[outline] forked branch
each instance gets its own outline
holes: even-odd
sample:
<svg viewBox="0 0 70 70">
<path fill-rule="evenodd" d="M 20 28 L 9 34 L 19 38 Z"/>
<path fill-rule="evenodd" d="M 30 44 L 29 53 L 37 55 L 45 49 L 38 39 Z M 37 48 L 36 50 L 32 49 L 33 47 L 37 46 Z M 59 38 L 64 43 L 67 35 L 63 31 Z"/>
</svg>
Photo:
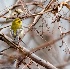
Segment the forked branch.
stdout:
<svg viewBox="0 0 70 70">
<path fill-rule="evenodd" d="M 49 63 L 49 62 L 42 59 L 33 53 L 32 53 L 27 49 L 24 47 L 19 46 L 14 43 L 13 42 L 10 38 L 3 34 L 0 34 L 0 40 L 4 41 L 5 42 L 10 46 L 14 48 L 20 52 L 23 56 L 26 56 L 30 58 L 37 63 L 48 69 L 56 69 L 56 67 Z"/>
</svg>

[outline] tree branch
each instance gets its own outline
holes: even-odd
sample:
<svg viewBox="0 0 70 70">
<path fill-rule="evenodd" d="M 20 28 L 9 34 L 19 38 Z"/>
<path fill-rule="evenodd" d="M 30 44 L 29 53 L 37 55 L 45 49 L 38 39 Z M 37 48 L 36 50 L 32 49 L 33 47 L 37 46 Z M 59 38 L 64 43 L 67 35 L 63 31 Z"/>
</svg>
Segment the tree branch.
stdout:
<svg viewBox="0 0 70 70">
<path fill-rule="evenodd" d="M 46 42 L 39 46 L 31 50 L 31 52 L 35 52 L 41 49 L 45 49 L 44 48 L 49 46 L 57 42 L 66 36 L 70 34 L 70 31 L 69 31 L 65 33 L 64 33 L 58 38 L 49 42 Z"/>
<path fill-rule="evenodd" d="M 4 41 L 5 42 L 10 46 L 14 48 L 20 52 L 21 54 L 26 56 L 30 58 L 37 63 L 46 68 L 51 69 L 56 69 L 56 67 L 51 64 L 47 61 L 44 60 L 37 56 L 33 53 L 32 53 L 27 49 L 24 47 L 24 48 L 20 46 L 19 46 L 14 43 L 13 42 L 10 38 L 3 34 L 0 34 L 0 40 Z"/>
</svg>

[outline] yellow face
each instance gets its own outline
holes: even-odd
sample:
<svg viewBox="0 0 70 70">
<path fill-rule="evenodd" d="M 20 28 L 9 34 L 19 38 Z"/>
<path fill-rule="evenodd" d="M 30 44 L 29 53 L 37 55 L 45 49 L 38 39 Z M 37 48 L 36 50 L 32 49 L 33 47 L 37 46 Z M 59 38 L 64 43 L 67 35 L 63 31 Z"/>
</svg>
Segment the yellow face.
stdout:
<svg viewBox="0 0 70 70">
<path fill-rule="evenodd" d="M 20 18 L 16 18 L 13 22 L 14 25 L 21 25 L 22 23 L 22 22 Z"/>
<path fill-rule="evenodd" d="M 22 20 L 20 18 L 16 18 L 12 23 L 11 29 L 14 31 L 15 34 L 17 30 L 18 29 L 22 28 Z"/>
</svg>

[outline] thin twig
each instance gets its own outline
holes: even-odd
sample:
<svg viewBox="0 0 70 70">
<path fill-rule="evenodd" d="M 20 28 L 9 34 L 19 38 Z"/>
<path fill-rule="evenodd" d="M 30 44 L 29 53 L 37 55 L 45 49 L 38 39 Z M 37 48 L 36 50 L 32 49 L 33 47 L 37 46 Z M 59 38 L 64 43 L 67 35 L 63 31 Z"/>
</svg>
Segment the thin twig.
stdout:
<svg viewBox="0 0 70 70">
<path fill-rule="evenodd" d="M 30 61 L 27 65 L 26 63 L 22 69 L 25 69 L 23 68 L 28 67 L 30 69 L 31 69 L 29 65 L 30 65 L 34 62 Z"/>
<path fill-rule="evenodd" d="M 17 7 L 21 6 L 20 3 L 19 5 L 15 5 L 10 9 L 8 10 L 12 10 Z M 6 13 L 0 15 L 0 18 L 7 14 L 9 11 L 4 12 Z"/>
<path fill-rule="evenodd" d="M 33 26 L 37 25 L 36 24 L 39 20 L 43 14 L 41 15 L 37 15 L 34 20 L 30 27 L 29 26 L 29 30 L 25 33 L 28 33 L 33 27 Z M 55 0 L 50 0 L 49 4 L 39 13 L 45 12 L 45 8 L 47 11 L 51 5 Z"/>
<path fill-rule="evenodd" d="M 10 46 L 9 48 L 7 48 L 3 50 L 0 51 L 1 52 L 3 52 L 11 48 Z"/>
<path fill-rule="evenodd" d="M 31 50 L 31 52 L 35 52 L 41 49 L 45 49 L 44 48 L 49 46 L 55 43 L 60 40 L 66 36 L 70 34 L 70 31 L 67 32 L 63 34 L 58 38 L 49 42 L 46 42 L 39 46 Z"/>
<path fill-rule="evenodd" d="M 25 4 L 28 5 L 35 5 L 40 7 L 43 8 L 43 6 L 42 2 L 34 1 L 33 2 L 27 3 Z"/>
<path fill-rule="evenodd" d="M 38 16 L 39 15 L 43 15 L 44 13 L 51 12 L 53 10 L 51 9 L 46 10 L 48 11 L 38 13 L 36 14 L 29 15 L 21 16 L 17 16 L 19 17 L 18 18 L 25 19 L 31 17 Z M 12 16 L 14 17 L 7 17 L 3 16 L 2 18 L 14 19 L 17 18 L 17 17 Z"/>
</svg>

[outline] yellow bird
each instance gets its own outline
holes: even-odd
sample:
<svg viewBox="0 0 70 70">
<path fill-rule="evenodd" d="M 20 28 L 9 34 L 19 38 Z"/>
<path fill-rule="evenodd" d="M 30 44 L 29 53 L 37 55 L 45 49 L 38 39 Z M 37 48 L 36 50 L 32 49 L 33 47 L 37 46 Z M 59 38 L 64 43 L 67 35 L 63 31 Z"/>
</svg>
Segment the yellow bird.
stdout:
<svg viewBox="0 0 70 70">
<path fill-rule="evenodd" d="M 17 18 L 13 20 L 11 27 L 11 33 L 14 39 L 14 42 L 18 44 L 19 40 L 24 36 L 24 31 L 22 27 L 22 20 L 19 18 Z"/>
</svg>

